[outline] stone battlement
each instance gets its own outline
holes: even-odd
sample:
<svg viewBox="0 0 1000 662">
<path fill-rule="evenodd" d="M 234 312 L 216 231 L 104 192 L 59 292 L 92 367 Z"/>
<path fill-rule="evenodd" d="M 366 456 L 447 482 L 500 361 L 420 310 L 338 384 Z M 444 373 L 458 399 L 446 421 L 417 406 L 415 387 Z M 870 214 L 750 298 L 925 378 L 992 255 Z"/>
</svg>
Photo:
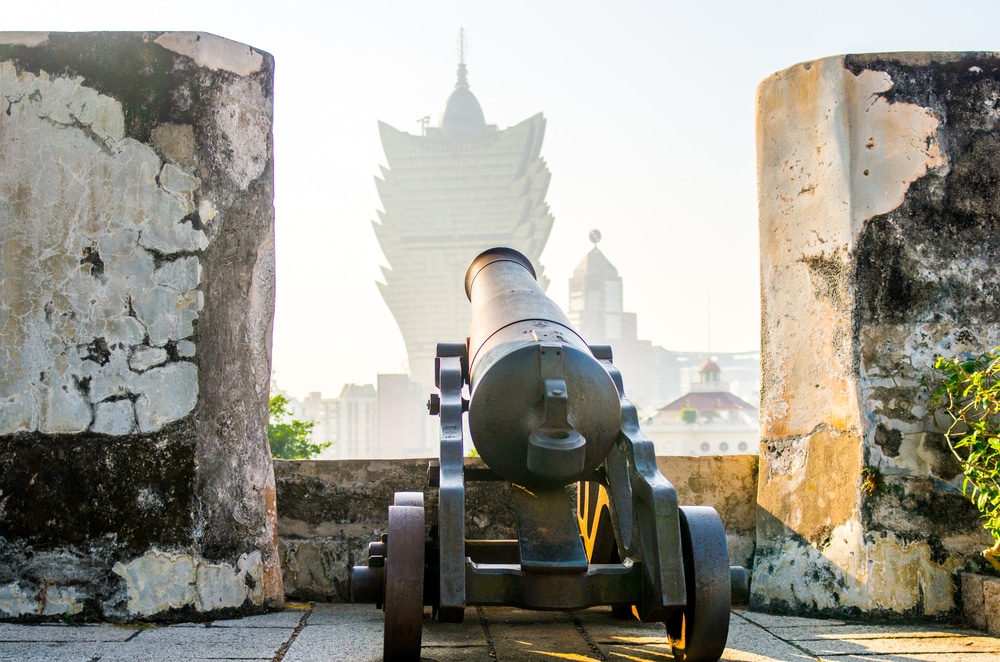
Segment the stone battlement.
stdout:
<svg viewBox="0 0 1000 662">
<path fill-rule="evenodd" d="M 428 459 L 406 460 L 274 461 L 278 501 L 278 535 L 286 596 L 300 600 L 350 601 L 350 567 L 364 563 L 367 544 L 387 530 L 388 509 L 395 491 L 424 490 L 428 525 L 437 520 L 437 490 L 426 488 Z M 681 505 L 706 505 L 716 507 L 726 528 L 731 564 L 752 567 L 756 525 L 757 455 L 733 455 L 706 457 L 658 457 L 659 469 L 676 487 Z M 516 539 L 514 517 L 510 505 L 507 482 L 469 482 L 467 488 L 467 539 Z M 484 467 L 479 458 L 466 458 L 466 467 Z"/>
</svg>

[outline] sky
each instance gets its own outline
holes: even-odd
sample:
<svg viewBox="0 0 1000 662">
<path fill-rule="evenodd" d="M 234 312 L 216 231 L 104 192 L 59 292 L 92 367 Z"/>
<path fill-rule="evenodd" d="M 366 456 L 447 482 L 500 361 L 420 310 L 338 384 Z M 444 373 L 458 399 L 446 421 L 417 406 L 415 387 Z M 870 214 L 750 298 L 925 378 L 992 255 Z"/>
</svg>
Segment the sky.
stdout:
<svg viewBox="0 0 1000 662">
<path fill-rule="evenodd" d="M 277 386 L 297 397 L 316 390 L 335 397 L 345 383 L 374 383 L 377 373 L 404 371 L 406 355 L 401 336 L 375 285 L 386 263 L 371 228 L 380 205 L 374 182 L 385 159 L 376 129 L 379 119 L 402 131 L 420 133 L 419 119 L 429 115 L 435 125 L 455 82 L 459 28 L 466 30 L 469 83 L 489 122 L 505 129 L 541 111 L 548 121 L 542 151 L 552 176 L 547 201 L 556 221 L 542 258 L 552 300 L 565 307 L 568 277 L 591 248 L 588 233 L 597 228 L 603 237 L 599 247 L 623 276 L 625 310 L 637 313 L 639 337 L 671 350 L 754 351 L 759 348 L 759 282 L 755 150 L 755 89 L 764 78 L 799 62 L 852 52 L 1000 50 L 1000 3 L 995 0 L 787 2 L 547 1 L 303 1 L 221 3 L 208 0 L 155 3 L 49 0 L 45 3 L 7 2 L 0 14 L 0 31 L 186 30 L 213 33 L 270 53 L 276 59 L 274 137 L 277 287 L 272 362 Z"/>
</svg>

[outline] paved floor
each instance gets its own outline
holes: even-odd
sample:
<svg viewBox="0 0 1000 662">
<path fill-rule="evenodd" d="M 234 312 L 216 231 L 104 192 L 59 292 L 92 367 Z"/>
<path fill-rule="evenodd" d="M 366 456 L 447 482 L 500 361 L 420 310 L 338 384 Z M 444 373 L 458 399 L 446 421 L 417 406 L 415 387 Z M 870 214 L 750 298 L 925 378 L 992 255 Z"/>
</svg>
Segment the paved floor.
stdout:
<svg viewBox="0 0 1000 662">
<path fill-rule="evenodd" d="M 382 613 L 368 605 L 318 604 L 293 606 L 281 612 L 207 624 L 192 624 L 152 627 L 124 627 L 108 625 L 28 625 L 0 624 L 0 660 L 23 662 L 157 662 L 195 660 L 262 660 L 275 662 L 364 661 L 381 659 Z M 424 623 L 422 660 L 439 662 L 548 660 L 668 662 L 673 659 L 661 626 L 613 619 L 605 608 L 567 614 L 530 612 L 503 608 L 470 609 L 463 624 Z M 913 626 L 889 626 L 772 616 L 740 610 L 733 613 L 729 641 L 723 660 L 731 662 L 917 662 L 995 662 L 1000 659 L 1000 639 L 983 634 L 935 625 Z"/>
</svg>

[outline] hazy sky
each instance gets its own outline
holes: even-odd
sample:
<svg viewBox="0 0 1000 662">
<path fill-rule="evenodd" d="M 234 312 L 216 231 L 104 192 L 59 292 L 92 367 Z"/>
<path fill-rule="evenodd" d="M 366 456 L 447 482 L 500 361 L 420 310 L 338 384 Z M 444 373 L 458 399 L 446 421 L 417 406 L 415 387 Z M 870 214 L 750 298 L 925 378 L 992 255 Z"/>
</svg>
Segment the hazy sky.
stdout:
<svg viewBox="0 0 1000 662">
<path fill-rule="evenodd" d="M 44 3 L 8 2 L 0 13 L 0 30 L 188 30 L 214 33 L 272 53 L 276 61 L 275 126 L 277 293 L 273 362 L 279 385 L 297 396 L 316 389 L 334 397 L 345 382 L 372 383 L 377 372 L 399 372 L 406 357 L 401 337 L 375 286 L 385 262 L 371 228 L 379 203 L 373 179 L 385 161 L 377 133 L 378 119 L 410 133 L 419 133 L 418 118 L 430 115 L 435 124 L 455 81 L 458 29 L 465 27 L 470 84 L 489 122 L 505 129 L 540 111 L 548 121 L 542 153 L 553 176 L 547 198 L 556 222 L 542 260 L 551 282 L 549 295 L 565 307 L 568 277 L 589 249 L 588 232 L 597 227 L 604 236 L 600 247 L 624 278 L 624 309 L 637 313 L 639 336 L 669 349 L 702 350 L 708 345 L 707 300 L 711 291 L 711 348 L 720 351 L 752 351 L 759 343 L 759 293 L 754 130 L 755 87 L 764 77 L 799 62 L 842 53 L 915 50 L 1000 50 L 1000 1 L 988 0 L 789 2 L 507 1 L 329 2 L 290 0 L 225 3 L 181 0 L 153 3 L 50 0 Z"/>
</svg>

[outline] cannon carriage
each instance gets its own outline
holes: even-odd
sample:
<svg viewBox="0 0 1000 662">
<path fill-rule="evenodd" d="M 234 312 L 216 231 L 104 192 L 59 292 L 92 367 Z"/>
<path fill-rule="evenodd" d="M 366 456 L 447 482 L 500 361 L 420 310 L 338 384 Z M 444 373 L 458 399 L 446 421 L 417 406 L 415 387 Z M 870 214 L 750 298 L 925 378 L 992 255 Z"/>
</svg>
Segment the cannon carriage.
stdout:
<svg viewBox="0 0 1000 662">
<path fill-rule="evenodd" d="M 715 661 L 721 657 L 727 640 L 731 605 L 746 600 L 748 579 L 743 567 L 729 567 L 727 542 L 721 520 L 713 508 L 679 506 L 675 489 L 658 470 L 652 442 L 641 433 L 635 408 L 627 398 L 609 346 L 587 346 L 558 307 L 539 289 L 531 263 L 510 248 L 493 248 L 476 257 L 466 274 L 465 289 L 474 310 L 467 344 L 439 344 L 435 364 L 436 393 L 430 397 L 429 411 L 440 418 L 440 458 L 429 467 L 429 482 L 438 488 L 438 523 L 427 528 L 421 492 L 398 492 L 389 510 L 388 535 L 369 545 L 367 565 L 352 569 L 352 599 L 385 609 L 384 658 L 419 659 L 424 606 L 441 621 L 460 622 L 467 606 L 501 605 L 540 610 L 575 610 L 606 604 L 646 621 L 664 622 L 677 661 Z M 517 540 L 466 540 L 465 484 L 477 480 L 508 481 L 517 523 Z M 465 472 L 464 417 L 472 442 L 489 469 Z"/>
</svg>

